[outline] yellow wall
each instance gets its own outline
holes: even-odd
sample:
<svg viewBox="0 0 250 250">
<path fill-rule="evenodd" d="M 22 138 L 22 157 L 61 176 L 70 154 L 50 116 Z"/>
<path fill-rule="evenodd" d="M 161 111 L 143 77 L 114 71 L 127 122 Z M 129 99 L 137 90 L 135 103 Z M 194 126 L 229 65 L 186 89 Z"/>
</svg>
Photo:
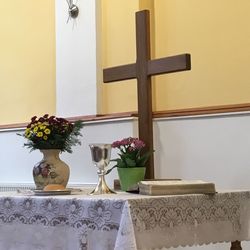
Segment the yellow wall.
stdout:
<svg viewBox="0 0 250 250">
<path fill-rule="evenodd" d="M 187 52 L 191 53 L 192 57 L 192 71 L 157 77 L 156 82 L 157 82 L 155 100 L 157 110 L 196 107 L 209 106 L 227 104 L 250 103 L 250 75 L 249 71 L 250 59 L 250 31 L 249 27 L 250 19 L 250 0 L 244 0 L 239 1 L 229 0 L 187 0 L 157 0 L 155 3 L 155 31 L 156 35 L 155 45 L 156 57 L 160 57 Z"/>
<path fill-rule="evenodd" d="M 134 13 L 139 9 L 139 2 L 136 0 L 102 0 L 102 52 L 102 66 L 103 68 L 126 64 L 135 62 L 135 20 Z M 137 104 L 137 99 L 136 80 L 131 80 L 120 83 L 110 83 L 102 85 L 101 106 L 99 113 L 106 113 L 121 112 L 131 110 L 136 110 Z"/>
<path fill-rule="evenodd" d="M 0 63 L 0 84 L 1 88 L 0 95 L 0 124 L 4 124 L 29 121 L 30 117 L 36 114 L 41 115 L 45 113 L 55 113 L 55 22 L 54 17 L 55 9 L 53 0 L 11 0 L 11 1 L 1 1 L 0 30 L 1 30 Z"/>
<path fill-rule="evenodd" d="M 154 25 L 153 30 L 154 38 L 153 42 L 152 57 L 156 58 L 185 53 L 191 53 L 192 59 L 192 70 L 184 72 L 154 77 L 153 84 L 153 110 L 164 110 L 229 104 L 250 103 L 250 74 L 248 69 L 250 64 L 250 31 L 248 27 L 250 22 L 250 0 L 242 0 L 238 2 L 232 0 L 187 0 L 140 0 L 139 8 L 147 7 L 151 8 L 151 18 Z M 103 46 L 104 50 L 103 57 L 103 67 L 109 67 L 134 62 L 135 58 L 134 13 L 137 9 L 138 1 L 106 0 L 104 10 L 103 34 L 105 34 Z M 113 83 L 105 86 L 105 91 L 103 97 L 103 113 L 107 113 L 136 110 L 136 86 L 135 81 L 131 83 Z"/>
</svg>

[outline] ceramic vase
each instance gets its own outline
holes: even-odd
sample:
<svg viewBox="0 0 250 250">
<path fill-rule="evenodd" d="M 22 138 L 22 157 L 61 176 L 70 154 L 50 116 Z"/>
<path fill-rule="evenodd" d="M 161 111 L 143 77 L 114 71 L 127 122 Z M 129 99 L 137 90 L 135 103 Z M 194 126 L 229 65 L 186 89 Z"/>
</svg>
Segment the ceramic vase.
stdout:
<svg viewBox="0 0 250 250">
<path fill-rule="evenodd" d="M 60 154 L 60 150 L 54 149 L 49 149 L 47 150 L 40 150 L 43 155 L 43 159 L 34 166 L 33 171 L 33 176 L 36 187 L 36 189 L 38 189 L 42 190 L 46 185 L 51 184 L 58 184 L 62 185 L 66 187 L 69 179 L 70 171 L 69 167 L 65 162 L 60 159 L 59 154 Z"/>
</svg>

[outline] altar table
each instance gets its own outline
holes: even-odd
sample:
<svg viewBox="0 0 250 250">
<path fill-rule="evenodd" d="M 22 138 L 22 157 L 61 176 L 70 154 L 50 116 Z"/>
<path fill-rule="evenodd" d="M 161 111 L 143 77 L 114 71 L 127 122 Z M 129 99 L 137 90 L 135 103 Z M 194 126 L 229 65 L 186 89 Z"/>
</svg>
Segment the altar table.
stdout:
<svg viewBox="0 0 250 250">
<path fill-rule="evenodd" d="M 103 195 L 91 196 L 82 192 L 61 196 L 36 196 L 27 194 L 7 193 L 0 193 L 0 250 L 79 250 L 114 250 L 159 249 L 172 247 L 198 245 L 212 243 L 250 240 L 250 191 L 234 191 L 220 192 L 214 195 L 203 195 L 199 194 L 164 196 L 144 196 L 136 194 L 122 193 L 111 195 Z"/>
</svg>

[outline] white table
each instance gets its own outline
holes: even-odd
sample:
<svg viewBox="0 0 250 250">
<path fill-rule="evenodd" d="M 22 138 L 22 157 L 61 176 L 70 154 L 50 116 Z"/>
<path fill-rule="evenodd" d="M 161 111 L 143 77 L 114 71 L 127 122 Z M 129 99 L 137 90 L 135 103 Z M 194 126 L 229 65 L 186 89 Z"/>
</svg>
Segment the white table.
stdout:
<svg viewBox="0 0 250 250">
<path fill-rule="evenodd" d="M 164 247 L 194 245 L 223 242 L 234 242 L 230 249 L 241 249 L 239 242 L 245 240 L 250 240 L 250 191 L 234 191 L 230 192 L 220 192 L 215 195 L 191 195 L 159 196 L 155 197 L 124 193 L 120 193 L 116 195 L 105 195 L 91 196 L 80 193 L 64 196 L 48 196 L 44 197 L 12 193 L 0 193 L 0 249 L 9 250 L 33 250 L 37 249 L 56 250 L 86 250 L 111 250 L 160 249 Z"/>
</svg>

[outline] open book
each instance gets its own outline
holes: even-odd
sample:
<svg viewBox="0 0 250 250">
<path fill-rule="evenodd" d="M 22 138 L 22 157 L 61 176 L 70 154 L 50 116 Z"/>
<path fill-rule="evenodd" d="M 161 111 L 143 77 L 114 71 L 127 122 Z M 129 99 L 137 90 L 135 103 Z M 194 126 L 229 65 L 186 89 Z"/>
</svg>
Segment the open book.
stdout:
<svg viewBox="0 0 250 250">
<path fill-rule="evenodd" d="M 139 193 L 145 195 L 166 195 L 187 194 L 212 194 L 216 193 L 215 187 L 214 183 L 207 182 L 199 180 L 150 180 L 148 181 L 143 181 L 139 182 Z"/>
</svg>

